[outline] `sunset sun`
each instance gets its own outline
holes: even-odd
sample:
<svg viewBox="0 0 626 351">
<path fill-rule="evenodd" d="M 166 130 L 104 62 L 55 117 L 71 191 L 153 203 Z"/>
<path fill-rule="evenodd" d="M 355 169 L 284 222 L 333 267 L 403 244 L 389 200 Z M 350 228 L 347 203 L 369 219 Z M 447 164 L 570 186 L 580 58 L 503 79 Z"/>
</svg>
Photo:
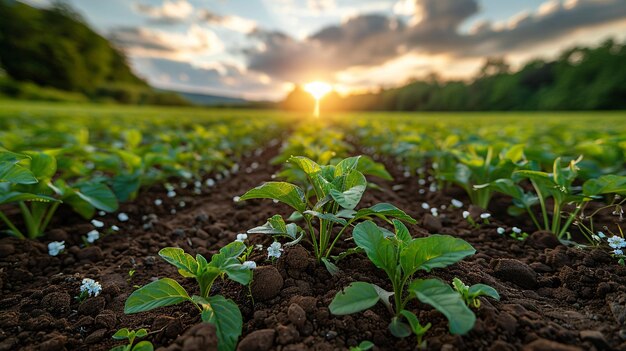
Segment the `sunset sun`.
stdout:
<svg viewBox="0 0 626 351">
<path fill-rule="evenodd" d="M 324 96 L 332 91 L 332 86 L 327 83 L 319 81 L 315 81 L 307 84 L 304 86 L 304 90 L 311 94 L 315 100 L 315 104 L 314 113 L 315 117 L 319 117 L 320 113 L 320 101 Z"/>
</svg>

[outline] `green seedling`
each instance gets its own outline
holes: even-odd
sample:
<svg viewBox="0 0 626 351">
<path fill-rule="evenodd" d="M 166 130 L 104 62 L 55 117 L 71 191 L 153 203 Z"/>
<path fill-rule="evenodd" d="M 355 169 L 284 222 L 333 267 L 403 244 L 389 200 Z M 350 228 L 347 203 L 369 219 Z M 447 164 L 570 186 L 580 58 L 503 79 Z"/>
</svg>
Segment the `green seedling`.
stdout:
<svg viewBox="0 0 626 351">
<path fill-rule="evenodd" d="M 122 328 L 115 333 L 112 338 L 116 340 L 127 340 L 127 345 L 120 345 L 112 348 L 110 351 L 150 351 L 154 350 L 152 343 L 148 341 L 141 341 L 136 344 L 134 344 L 135 339 L 140 339 L 145 338 L 148 334 L 147 329 L 131 330 L 126 328 Z"/>
<path fill-rule="evenodd" d="M 341 315 L 356 313 L 370 308 L 380 301 L 386 306 L 392 316 L 389 330 L 395 337 L 406 337 L 413 331 L 422 337 L 428 327 L 412 321 L 413 327 L 403 322 L 403 317 L 413 319 L 404 312 L 408 303 L 414 299 L 432 306 L 447 317 L 451 334 L 465 334 L 474 327 L 475 315 L 466 305 L 461 295 L 440 279 L 412 279 L 418 271 L 430 272 L 433 268 L 444 268 L 459 261 L 464 258 L 475 253 L 474 248 L 464 240 L 444 235 L 434 235 L 422 238 L 412 238 L 407 228 L 401 221 L 394 219 L 395 234 L 384 230 L 371 221 L 360 222 L 353 230 L 353 238 L 358 247 L 362 248 L 372 263 L 377 267 L 384 270 L 391 284 L 393 291 L 387 291 L 376 285 L 365 282 L 354 282 L 338 293 L 329 306 L 331 313 Z M 393 296 L 393 303 L 389 300 Z"/>
<path fill-rule="evenodd" d="M 480 307 L 480 301 L 478 298 L 481 296 L 487 296 L 499 301 L 500 297 L 497 291 L 492 287 L 488 285 L 484 284 L 475 284 L 470 287 L 464 284 L 460 279 L 455 277 L 452 284 L 455 290 L 461 295 L 465 302 L 467 306 L 478 308 Z"/>
<path fill-rule="evenodd" d="M 217 278 L 227 278 L 243 285 L 248 285 L 252 278 L 252 271 L 240 262 L 239 257 L 246 249 L 246 245 L 240 242 L 235 241 L 224 247 L 208 261 L 201 255 L 191 256 L 179 248 L 165 248 L 158 252 L 164 260 L 178 268 L 179 274 L 186 278 L 194 278 L 198 285 L 200 295 L 189 296 L 186 290 L 175 280 L 168 278 L 163 278 L 148 284 L 133 292 L 126 301 L 124 310 L 125 314 L 130 314 L 148 311 L 156 308 L 174 305 L 187 301 L 192 303 L 199 310 L 203 322 L 213 324 L 216 328 L 218 340 L 218 347 L 220 351 L 234 350 L 238 339 L 242 331 L 242 316 L 240 310 L 235 302 L 220 295 L 210 295 L 211 288 Z"/>
<path fill-rule="evenodd" d="M 373 348 L 374 345 L 375 344 L 370 341 L 364 340 L 366 341 L 363 341 L 357 346 L 350 347 L 349 351 L 365 351 L 369 350 Z"/>
<path fill-rule="evenodd" d="M 306 230 L 295 223 L 286 224 L 285 220 L 279 215 L 272 216 L 265 225 L 251 229 L 247 233 L 260 233 L 287 237 L 291 241 L 284 246 L 291 246 L 308 236 L 314 249 L 314 254 L 318 261 L 324 263 L 329 271 L 336 272 L 338 268 L 328 259 L 335 245 L 345 232 L 360 220 L 377 217 L 391 224 L 391 218 L 399 219 L 408 223 L 416 223 L 416 221 L 401 210 L 388 203 L 380 203 L 368 208 L 356 209 L 368 185 L 364 175 L 358 168 L 362 158 L 358 156 L 344 159 L 335 165 L 320 165 L 305 157 L 292 157 L 289 162 L 296 166 L 307 175 L 307 189 L 285 182 L 268 182 L 241 195 L 241 200 L 264 198 L 273 199 L 288 205 L 296 211 L 291 219 L 303 219 L 306 224 Z M 313 229 L 315 221 L 319 227 L 317 232 Z M 335 235 L 334 228 L 339 228 Z M 314 195 L 308 197 L 309 192 Z"/>
<path fill-rule="evenodd" d="M 404 316 L 409 323 L 409 326 L 412 333 L 416 335 L 417 343 L 417 347 L 420 349 L 425 349 L 427 345 L 423 338 L 427 331 L 431 328 L 432 324 L 428 323 L 423 326 L 419 321 L 417 317 L 413 312 L 406 310 L 402 310 L 400 315 Z"/>
<path fill-rule="evenodd" d="M 118 202 L 111 190 L 105 184 L 94 182 L 80 182 L 71 186 L 61 179 L 51 181 L 57 171 L 57 164 L 56 159 L 53 155 L 42 152 L 31 152 L 24 154 L 17 154 L 4 150 L 0 150 L 0 204 L 18 204 L 27 230 L 24 234 L 4 213 L 0 212 L 0 218 L 9 228 L 9 234 L 23 239 L 27 237 L 33 239 L 42 236 L 60 204 L 64 203 L 71 206 L 73 210 L 85 218 L 91 218 L 95 213 L 96 209 L 112 212 L 117 210 Z"/>
<path fill-rule="evenodd" d="M 561 158 L 555 158 L 553 165 L 553 172 L 549 173 L 535 170 L 521 170 L 514 172 L 511 178 L 498 179 L 492 182 L 480 185 L 474 188 L 490 188 L 513 198 L 513 206 L 509 207 L 509 214 L 516 215 L 527 212 L 538 230 L 546 230 L 551 232 L 560 239 L 564 236 L 572 223 L 577 217 L 584 203 L 590 200 L 589 196 L 576 192 L 573 186 L 578 174 L 577 164 L 582 158 L 570 161 L 566 167 L 561 167 Z M 533 192 L 526 192 L 518 183 L 525 179 L 529 180 L 533 188 Z M 568 204 L 575 204 L 575 209 L 570 214 L 564 213 L 564 207 Z M 540 207 L 541 221 L 535 216 L 533 209 L 537 203 Z M 553 210 L 549 212 L 547 201 L 551 197 L 553 204 Z"/>
<path fill-rule="evenodd" d="M 475 185 L 485 184 L 503 178 L 509 178 L 514 171 L 516 169 L 525 163 L 523 149 L 523 145 L 515 145 L 504 151 L 495 157 L 493 148 L 489 147 L 484 150 L 479 151 L 477 147 L 470 145 L 467 152 L 455 150 L 451 151 L 456 157 L 458 161 L 454 168 L 446 172 L 442 171 L 441 176 L 444 180 L 449 181 L 463 188 L 467 193 L 472 203 L 484 209 L 487 209 L 493 194 L 493 189 L 486 187 L 476 187 Z"/>
</svg>

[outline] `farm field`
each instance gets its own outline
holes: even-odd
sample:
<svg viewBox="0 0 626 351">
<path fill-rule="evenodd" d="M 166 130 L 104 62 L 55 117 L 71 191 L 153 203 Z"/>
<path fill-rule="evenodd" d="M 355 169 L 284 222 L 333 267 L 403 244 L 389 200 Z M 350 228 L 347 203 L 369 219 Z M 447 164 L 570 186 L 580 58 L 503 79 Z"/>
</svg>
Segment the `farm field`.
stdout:
<svg viewBox="0 0 626 351">
<path fill-rule="evenodd" d="M 0 250 L 0 350 L 107 350 L 125 343 L 130 329 L 138 331 L 135 350 L 148 350 L 146 341 L 163 350 L 301 350 L 368 349 L 370 341 L 379 350 L 626 350 L 626 277 L 622 209 L 626 187 L 624 112 L 546 113 L 335 113 L 317 119 L 305 113 L 237 109 L 155 108 L 12 102 L 0 101 L 0 208 L 2 215 Z"/>
</svg>

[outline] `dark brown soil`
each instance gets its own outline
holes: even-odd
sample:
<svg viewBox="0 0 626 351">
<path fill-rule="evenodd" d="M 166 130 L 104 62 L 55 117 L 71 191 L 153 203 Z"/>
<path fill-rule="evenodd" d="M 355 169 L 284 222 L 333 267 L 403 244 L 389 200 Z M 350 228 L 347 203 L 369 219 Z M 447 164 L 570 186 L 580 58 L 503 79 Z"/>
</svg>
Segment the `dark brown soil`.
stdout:
<svg viewBox="0 0 626 351">
<path fill-rule="evenodd" d="M 111 336 L 118 328 L 148 328 L 151 333 L 148 339 L 164 350 L 216 350 L 214 328 L 202 324 L 192 305 L 175 306 L 135 315 L 123 315 L 124 301 L 135 288 L 160 277 L 173 277 L 193 293 L 196 288 L 177 274 L 176 269 L 159 258 L 157 252 L 166 246 L 177 246 L 192 254 L 210 255 L 248 229 L 262 224 L 274 213 L 289 215 L 289 208 L 269 201 L 257 200 L 235 203 L 232 198 L 269 179 L 278 169 L 267 162 L 278 150 L 269 148 L 260 156 L 242 160 L 240 173 L 218 182 L 216 186 L 196 196 L 191 189 L 176 189 L 176 199 L 167 198 L 165 189 L 153 188 L 121 208 L 131 219 L 121 223 L 114 214 L 99 218 L 109 226 L 115 224 L 121 229 L 85 248 L 80 237 L 94 228 L 68 212 L 40 242 L 0 238 L 0 350 L 106 350 L 121 343 L 112 341 Z M 445 318 L 428 306 L 415 304 L 410 306 L 422 320 L 434 324 L 426 338 L 429 350 L 626 350 L 626 268 L 619 266 L 605 251 L 584 251 L 564 246 L 545 233 L 537 232 L 524 243 L 496 233 L 497 226 L 530 228 L 527 223 L 519 223 L 504 214 L 499 199 L 494 200 L 491 223 L 475 229 L 462 219 L 461 210 L 449 205 L 453 197 L 469 204 L 467 197 L 457 190 L 420 194 L 416 177 L 405 178 L 399 170 L 389 168 L 396 178 L 394 182 L 377 181 L 382 191 L 370 190 L 360 205 L 367 206 L 383 201 L 392 203 L 419 220 L 419 224 L 410 228 L 415 237 L 434 232 L 454 235 L 469 241 L 478 250 L 475 255 L 445 270 L 435 270 L 431 275 L 448 281 L 459 276 L 466 284 L 485 283 L 494 286 L 502 296 L 501 301 L 482 299 L 475 328 L 466 336 L 449 336 Z M 287 249 L 275 264 L 265 261 L 266 251 L 255 251 L 252 258 L 260 265 L 250 290 L 232 282 L 215 284 L 214 291 L 237 301 L 244 317 L 244 331 L 238 347 L 242 350 L 325 350 L 346 349 L 368 339 L 380 350 L 413 350 L 416 344 L 416 338 L 396 339 L 388 332 L 389 313 L 380 305 L 359 314 L 337 317 L 330 314 L 327 307 L 337 291 L 353 281 L 368 281 L 390 289 L 382 272 L 374 268 L 364 256 L 352 255 L 339 263 L 340 274 L 332 276 L 309 256 L 306 244 Z M 76 298 L 82 278 L 92 278 L 102 283 L 102 294 L 79 303 Z M 66 240 L 67 250 L 56 258 L 48 256 L 46 244 L 53 240 Z M 422 201 L 438 207 L 446 205 L 437 218 L 421 207 Z M 250 243 L 268 246 L 272 239 L 262 235 L 250 235 Z M 245 171 L 253 162 L 259 166 L 250 173 Z M 161 207 L 154 204 L 155 199 L 163 199 Z M 341 247 L 350 247 L 350 242 L 342 242 Z M 136 270 L 131 279 L 127 273 Z"/>
</svg>

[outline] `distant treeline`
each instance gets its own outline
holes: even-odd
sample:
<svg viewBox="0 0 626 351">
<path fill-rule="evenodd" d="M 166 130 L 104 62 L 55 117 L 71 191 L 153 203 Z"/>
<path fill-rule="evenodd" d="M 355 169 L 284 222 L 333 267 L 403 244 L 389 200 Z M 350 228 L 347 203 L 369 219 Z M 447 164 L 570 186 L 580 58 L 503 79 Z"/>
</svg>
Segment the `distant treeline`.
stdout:
<svg viewBox="0 0 626 351">
<path fill-rule="evenodd" d="M 111 45 L 109 41 L 92 30 L 73 9 L 61 2 L 55 2 L 49 9 L 38 9 L 13 0 L 0 0 L 0 94 L 17 98 L 60 101 L 110 101 L 131 104 L 153 104 L 184 105 L 189 103 L 174 93 L 156 91 L 131 71 L 123 54 Z"/>
<path fill-rule="evenodd" d="M 498 58 L 488 59 L 476 77 L 470 81 L 444 81 L 433 75 L 423 80 L 414 80 L 401 88 L 383 89 L 375 93 L 353 95 L 342 97 L 335 93 L 325 97 L 321 108 L 328 110 L 380 110 L 403 111 L 461 111 L 510 110 L 597 110 L 626 109 L 626 43 L 619 44 L 612 40 L 608 40 L 597 47 L 591 48 L 577 47 L 564 51 L 555 61 L 533 60 L 514 73 L 504 59 Z M 313 101 L 301 87 L 296 87 L 282 103 L 282 107 L 287 109 L 312 108 Z"/>
</svg>

